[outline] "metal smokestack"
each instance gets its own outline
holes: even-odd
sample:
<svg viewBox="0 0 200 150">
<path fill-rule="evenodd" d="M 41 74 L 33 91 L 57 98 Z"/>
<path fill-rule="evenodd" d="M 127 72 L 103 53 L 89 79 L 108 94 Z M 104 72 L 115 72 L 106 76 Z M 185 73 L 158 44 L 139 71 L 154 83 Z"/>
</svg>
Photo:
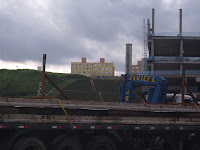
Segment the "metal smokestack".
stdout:
<svg viewBox="0 0 200 150">
<path fill-rule="evenodd" d="M 151 30 L 150 27 L 150 22 L 148 18 L 147 21 L 147 34 L 149 35 Z"/>
<path fill-rule="evenodd" d="M 179 32 L 181 36 L 182 33 L 182 9 L 180 9 L 179 12 Z"/>
<path fill-rule="evenodd" d="M 152 9 L 152 33 L 154 33 L 154 26 L 155 18 L 154 20 L 155 16 L 154 18 L 155 14 L 155 9 Z"/>
<path fill-rule="evenodd" d="M 126 44 L 126 49 L 125 64 L 125 74 L 131 74 L 132 70 L 132 44 Z"/>
</svg>

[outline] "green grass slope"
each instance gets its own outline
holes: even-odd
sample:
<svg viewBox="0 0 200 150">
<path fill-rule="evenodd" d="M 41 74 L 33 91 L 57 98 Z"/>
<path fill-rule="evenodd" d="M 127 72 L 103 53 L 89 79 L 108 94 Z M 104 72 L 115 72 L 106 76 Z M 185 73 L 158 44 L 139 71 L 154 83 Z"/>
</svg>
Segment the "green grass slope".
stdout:
<svg viewBox="0 0 200 150">
<path fill-rule="evenodd" d="M 96 98 L 95 98 L 97 94 L 98 93 L 91 92 L 90 86 L 90 82 L 89 78 L 87 79 L 78 79 L 69 85 L 66 86 L 62 88 L 63 92 L 69 97 L 71 98 L 69 99 L 78 100 L 96 100 Z M 56 98 L 61 99 L 63 99 L 62 95 L 59 94 Z"/>
<path fill-rule="evenodd" d="M 3 69 L 1 70 L 0 71 L 0 96 L 15 96 L 19 97 L 30 96 L 36 96 L 39 88 L 39 84 L 41 81 L 42 74 L 41 71 L 24 69 L 13 70 L 9 70 Z M 87 78 L 87 77 L 76 75 L 67 74 L 55 73 L 47 73 L 48 76 L 57 84 L 64 82 L 64 81 L 70 83 L 75 81 L 80 78 L 84 78 L 83 79 Z M 51 89 L 54 87 L 47 81 L 49 80 L 45 80 L 45 93 L 46 93 Z"/>
<path fill-rule="evenodd" d="M 118 87 L 114 85 L 115 80 L 97 80 L 99 79 L 94 80 L 94 83 L 96 87 L 97 92 L 91 92 L 90 78 L 85 76 L 69 74 L 53 73 L 51 73 L 47 72 L 47 74 L 59 87 L 65 94 L 67 96 L 74 100 L 93 101 L 100 101 L 99 92 L 102 96 L 104 101 L 111 102 L 119 102 L 120 93 L 119 89 L 120 85 L 120 83 Z M 41 71 L 24 69 L 13 70 L 9 70 L 4 69 L 0 70 L 0 96 L 17 97 L 27 97 L 36 96 L 39 88 L 39 84 L 41 81 L 42 73 Z M 59 99 L 64 99 L 62 95 L 50 84 L 48 80 L 45 80 L 45 95 L 50 96 L 52 96 Z M 141 101 L 136 93 L 136 98 L 138 103 L 139 102 Z M 135 90 L 140 92 L 140 89 Z"/>
<path fill-rule="evenodd" d="M 96 87 L 97 92 L 93 92 L 91 91 L 91 87 L 90 80 L 86 79 L 79 79 L 69 85 L 66 86 L 62 88 L 63 92 L 69 97 L 74 100 L 93 101 L 100 101 L 100 97 L 99 95 L 100 91 L 103 98 L 104 101 L 109 102 L 119 102 L 119 85 L 118 87 L 114 85 L 115 80 L 97 80 L 93 80 Z M 60 94 L 54 97 L 60 99 L 64 99 L 62 95 Z"/>
</svg>

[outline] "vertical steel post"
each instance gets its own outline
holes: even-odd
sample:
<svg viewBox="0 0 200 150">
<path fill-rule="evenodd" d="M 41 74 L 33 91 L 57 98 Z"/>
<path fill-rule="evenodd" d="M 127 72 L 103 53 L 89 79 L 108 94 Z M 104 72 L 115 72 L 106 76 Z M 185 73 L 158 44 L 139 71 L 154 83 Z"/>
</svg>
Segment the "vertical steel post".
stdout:
<svg viewBox="0 0 200 150">
<path fill-rule="evenodd" d="M 45 81 L 45 72 L 46 58 L 46 54 L 43 54 L 43 65 L 42 78 L 42 85 L 41 92 L 41 96 L 44 97 Z"/>
<path fill-rule="evenodd" d="M 180 9 L 179 12 L 179 33 L 181 37 L 182 35 L 182 9 Z"/>
<path fill-rule="evenodd" d="M 147 35 L 149 36 L 151 30 L 150 27 L 150 22 L 148 18 L 147 23 Z"/>
<path fill-rule="evenodd" d="M 182 91 L 181 89 L 182 95 L 182 100 L 181 104 L 183 105 L 184 103 L 184 95 L 185 81 L 185 70 L 183 66 L 182 71 Z"/>
<path fill-rule="evenodd" d="M 154 33 L 154 28 L 155 16 L 155 9 L 152 9 L 152 33 Z"/>
<path fill-rule="evenodd" d="M 186 82 L 185 80 L 185 86 L 187 90 L 192 98 L 195 104 L 198 105 L 197 99 L 195 98 L 189 87 Z"/>
</svg>

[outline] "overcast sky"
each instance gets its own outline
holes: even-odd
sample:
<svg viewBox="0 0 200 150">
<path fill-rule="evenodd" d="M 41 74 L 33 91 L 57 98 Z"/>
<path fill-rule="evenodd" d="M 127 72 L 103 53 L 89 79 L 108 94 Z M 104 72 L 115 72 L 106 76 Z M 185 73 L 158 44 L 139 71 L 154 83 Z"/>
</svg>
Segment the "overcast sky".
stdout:
<svg viewBox="0 0 200 150">
<path fill-rule="evenodd" d="M 42 54 L 47 53 L 47 69 L 51 71 L 62 72 L 66 72 L 70 73 L 70 62 L 74 62 L 81 61 L 81 57 L 86 57 L 89 62 L 99 62 L 99 57 L 105 57 L 106 62 L 113 62 L 118 72 L 123 73 L 124 71 L 125 47 L 126 43 L 133 43 L 133 65 L 142 58 L 142 49 L 143 19 L 151 18 L 151 14 L 152 8 L 155 8 L 155 32 L 178 32 L 179 20 L 179 9 L 183 8 L 183 32 L 200 32 L 199 23 L 200 25 L 200 1 L 198 0 L 0 0 L 0 68 L 10 68 L 8 69 L 27 68 L 36 69 L 38 65 L 41 65 L 42 58 Z"/>
</svg>

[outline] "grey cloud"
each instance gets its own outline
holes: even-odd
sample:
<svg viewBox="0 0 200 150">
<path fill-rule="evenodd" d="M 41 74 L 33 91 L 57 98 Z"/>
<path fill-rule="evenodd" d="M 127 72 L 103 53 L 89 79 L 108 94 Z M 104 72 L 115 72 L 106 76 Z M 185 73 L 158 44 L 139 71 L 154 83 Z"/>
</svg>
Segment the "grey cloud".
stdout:
<svg viewBox="0 0 200 150">
<path fill-rule="evenodd" d="M 83 1 L 79 0 L 75 1 L 69 0 L 61 0 L 41 1 L 37 0 L 33 1 L 24 1 L 20 0 L 14 2 L 9 0 L 0 6 L 0 59 L 5 60 L 22 62 L 27 60 L 40 61 L 43 53 L 47 53 L 47 60 L 49 64 L 70 64 L 70 60 L 76 59 L 86 54 L 89 60 L 94 61 L 99 61 L 99 57 L 102 57 L 102 52 L 107 60 L 113 61 L 116 65 L 118 71 L 124 71 L 124 58 L 125 44 L 129 42 L 133 44 L 133 52 L 138 55 L 134 55 L 134 64 L 142 55 L 142 23 L 143 19 L 151 18 L 151 9 L 156 8 L 156 19 L 155 31 L 158 32 L 167 31 L 178 32 L 178 12 L 180 7 L 183 8 L 183 31 L 190 31 L 199 32 L 198 24 L 200 22 L 198 18 L 200 1 L 192 1 L 186 0 L 174 3 L 171 1 L 167 4 L 167 0 L 159 1 L 161 0 L 132 0 L 87 0 Z M 83 43 L 84 39 L 92 43 L 92 47 L 88 47 L 87 43 Z M 0 0 L 0 4 L 4 0 Z M 122 58 L 119 58 L 119 53 Z"/>
</svg>

